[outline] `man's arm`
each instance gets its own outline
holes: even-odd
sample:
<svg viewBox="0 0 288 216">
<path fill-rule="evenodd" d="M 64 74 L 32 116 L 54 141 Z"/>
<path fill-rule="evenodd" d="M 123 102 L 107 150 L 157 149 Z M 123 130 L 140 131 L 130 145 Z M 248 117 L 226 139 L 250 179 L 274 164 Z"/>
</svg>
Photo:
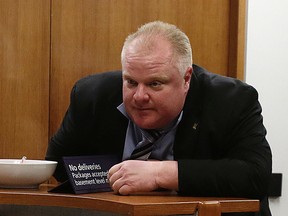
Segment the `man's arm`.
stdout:
<svg viewBox="0 0 288 216">
<path fill-rule="evenodd" d="M 200 150 L 198 158 L 184 158 L 178 157 L 179 173 L 179 193 L 195 196 L 226 196 L 260 198 L 266 195 L 271 173 L 272 165 L 272 161 L 271 150 L 265 137 L 266 131 L 263 125 L 263 119 L 261 113 L 262 109 L 258 101 L 258 95 L 255 89 L 251 87 L 237 86 L 229 89 L 229 95 L 219 91 L 216 96 L 214 91 L 210 98 L 217 98 L 206 107 L 207 112 L 203 114 L 205 116 L 203 121 L 199 125 L 201 129 L 199 137 L 199 146 L 206 146 Z M 203 153 L 204 150 L 209 150 L 207 154 Z"/>
</svg>

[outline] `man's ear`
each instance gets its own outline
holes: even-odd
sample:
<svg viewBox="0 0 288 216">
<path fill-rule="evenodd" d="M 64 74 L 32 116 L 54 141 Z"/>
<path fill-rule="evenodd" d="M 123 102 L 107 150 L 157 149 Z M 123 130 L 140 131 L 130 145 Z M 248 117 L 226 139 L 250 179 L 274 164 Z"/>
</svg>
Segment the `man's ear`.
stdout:
<svg viewBox="0 0 288 216">
<path fill-rule="evenodd" d="M 187 90 L 188 90 L 190 86 L 191 76 L 192 78 L 193 69 L 192 67 L 188 67 L 184 75 L 184 80 L 185 84 L 184 82 L 185 88 L 187 88 Z"/>
</svg>

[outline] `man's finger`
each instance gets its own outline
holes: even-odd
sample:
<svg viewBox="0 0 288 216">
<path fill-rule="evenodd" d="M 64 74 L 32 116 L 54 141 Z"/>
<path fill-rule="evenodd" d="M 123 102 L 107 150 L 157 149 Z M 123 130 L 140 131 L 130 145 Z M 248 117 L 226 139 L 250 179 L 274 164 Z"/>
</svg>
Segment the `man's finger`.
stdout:
<svg viewBox="0 0 288 216">
<path fill-rule="evenodd" d="M 108 178 L 109 180 L 111 176 L 120 169 L 121 165 L 121 163 L 119 163 L 115 165 L 110 168 L 108 172 Z"/>
</svg>

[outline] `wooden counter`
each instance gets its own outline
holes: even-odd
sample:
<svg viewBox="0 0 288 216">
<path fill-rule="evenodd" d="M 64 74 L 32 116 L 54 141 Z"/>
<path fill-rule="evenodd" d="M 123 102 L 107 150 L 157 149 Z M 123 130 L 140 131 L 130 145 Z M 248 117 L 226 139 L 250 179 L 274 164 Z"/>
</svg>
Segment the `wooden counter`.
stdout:
<svg viewBox="0 0 288 216">
<path fill-rule="evenodd" d="M 112 192 L 107 192 L 87 194 L 78 195 L 72 194 L 66 194 L 52 193 L 46 192 L 52 187 L 49 185 L 41 185 L 39 190 L 15 189 L 0 189 L 0 205 L 4 204 L 13 205 L 46 206 L 52 206 L 72 208 L 91 209 L 91 210 L 115 213 L 122 215 L 134 215 L 138 216 L 159 215 L 194 214 L 198 209 L 198 216 L 220 216 L 224 212 L 257 212 L 259 209 L 259 201 L 251 199 L 225 198 L 213 198 L 185 197 L 179 196 L 175 193 L 166 191 L 138 194 L 127 196 L 123 196 L 117 195 Z"/>
</svg>

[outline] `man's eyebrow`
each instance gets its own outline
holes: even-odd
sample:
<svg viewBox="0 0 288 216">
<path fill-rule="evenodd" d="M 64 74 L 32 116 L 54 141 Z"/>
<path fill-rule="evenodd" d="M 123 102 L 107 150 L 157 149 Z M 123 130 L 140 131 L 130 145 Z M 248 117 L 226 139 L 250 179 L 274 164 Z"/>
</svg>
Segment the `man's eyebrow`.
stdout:
<svg viewBox="0 0 288 216">
<path fill-rule="evenodd" d="M 122 78 L 123 77 L 125 79 L 133 79 L 130 75 L 126 74 L 123 74 Z"/>
<path fill-rule="evenodd" d="M 159 80 L 163 80 L 164 81 L 169 79 L 169 77 L 165 75 L 155 75 L 157 76 L 152 76 L 151 79 Z"/>
</svg>

